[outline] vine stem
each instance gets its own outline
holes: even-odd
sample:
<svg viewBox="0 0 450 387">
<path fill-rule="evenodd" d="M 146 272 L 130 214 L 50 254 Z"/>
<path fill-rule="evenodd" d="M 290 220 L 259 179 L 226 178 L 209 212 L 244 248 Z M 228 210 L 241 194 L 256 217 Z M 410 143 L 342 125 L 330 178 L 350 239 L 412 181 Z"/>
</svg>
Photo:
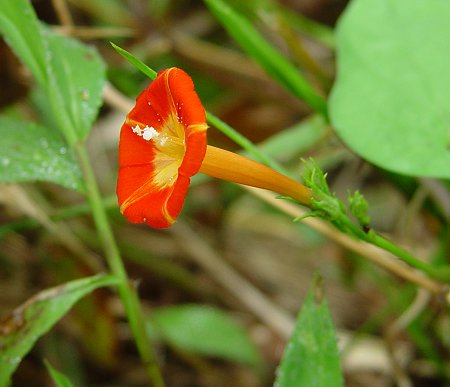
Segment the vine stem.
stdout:
<svg viewBox="0 0 450 387">
<path fill-rule="evenodd" d="M 119 279 L 118 291 L 139 353 L 149 377 L 154 387 L 164 387 L 164 382 L 156 360 L 156 356 L 148 338 L 145 328 L 143 312 L 135 288 L 131 285 L 127 274 L 115 239 L 104 209 L 96 178 L 92 166 L 90 159 L 83 144 L 79 143 L 74 147 L 81 165 L 85 181 L 88 199 L 91 207 L 93 217 L 104 251 L 106 260 L 111 272 Z"/>
<path fill-rule="evenodd" d="M 375 245 L 385 250 L 390 252 L 411 266 L 427 274 L 432 277 L 445 282 L 448 283 L 450 282 L 450 277 L 449 273 L 448 266 L 442 267 L 441 268 L 433 266 L 417 258 L 405 250 L 379 235 L 375 233 L 371 234 L 369 231 L 369 240 Z"/>
<path fill-rule="evenodd" d="M 356 236 L 360 239 L 364 241 L 379 247 L 384 250 L 389 252 L 394 255 L 407 264 L 434 278 L 448 283 L 450 280 L 448 269 L 437 268 L 417 258 L 407 251 L 379 235 L 374 230 L 370 230 L 366 233 L 355 225 L 348 217 L 342 214 L 338 220 L 348 229 L 350 233 Z"/>
</svg>

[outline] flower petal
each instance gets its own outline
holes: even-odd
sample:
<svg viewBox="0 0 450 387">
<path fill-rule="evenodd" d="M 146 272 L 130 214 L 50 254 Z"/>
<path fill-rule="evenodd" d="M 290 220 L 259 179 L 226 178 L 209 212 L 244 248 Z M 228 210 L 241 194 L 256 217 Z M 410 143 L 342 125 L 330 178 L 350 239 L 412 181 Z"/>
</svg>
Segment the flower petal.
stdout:
<svg viewBox="0 0 450 387">
<path fill-rule="evenodd" d="M 121 211 L 131 223 L 146 223 L 157 228 L 168 227 L 173 223 L 180 212 L 189 186 L 191 176 L 198 172 L 206 152 L 206 119 L 204 109 L 195 91 L 191 78 L 182 69 L 170 68 L 159 73 L 156 79 L 137 98 L 135 107 L 130 111 L 121 129 L 119 149 L 119 176 L 116 190 Z"/>
<path fill-rule="evenodd" d="M 189 185 L 189 180 L 183 179 L 184 187 L 178 181 L 174 186 L 156 190 L 152 190 L 151 181 L 151 173 L 149 176 L 149 168 L 145 165 L 140 166 L 122 167 L 119 171 L 118 185 L 117 193 L 121 211 L 130 223 L 146 223 L 152 227 L 161 228 L 169 227 L 174 221 L 181 210 L 185 195 Z M 182 198 L 175 189 L 179 189 L 182 194 Z M 121 202 L 122 197 L 127 198 Z"/>
</svg>

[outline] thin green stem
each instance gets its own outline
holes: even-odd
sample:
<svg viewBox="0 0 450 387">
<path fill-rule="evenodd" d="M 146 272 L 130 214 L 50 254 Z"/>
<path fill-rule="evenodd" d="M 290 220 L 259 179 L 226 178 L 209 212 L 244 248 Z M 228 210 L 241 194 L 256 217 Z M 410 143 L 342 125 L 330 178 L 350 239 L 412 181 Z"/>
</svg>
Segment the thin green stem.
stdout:
<svg viewBox="0 0 450 387">
<path fill-rule="evenodd" d="M 89 157 L 83 144 L 78 144 L 75 148 L 84 176 L 87 189 L 87 193 L 93 216 L 101 242 L 102 243 L 108 265 L 111 271 L 119 280 L 118 290 L 140 355 L 153 386 L 158 387 L 164 387 L 164 382 L 157 364 L 154 352 L 146 333 L 142 309 L 135 289 L 130 283 L 113 234 L 104 209 L 97 183 Z"/>
<path fill-rule="evenodd" d="M 339 224 L 343 225 L 351 234 L 364 241 L 379 247 L 391 253 L 407 264 L 436 279 L 448 282 L 450 281 L 450 275 L 448 266 L 444 268 L 438 268 L 423 261 L 417 258 L 407 251 L 377 234 L 373 229 L 366 233 L 357 226 L 343 213 L 338 220 Z"/>
<path fill-rule="evenodd" d="M 441 268 L 429 264 L 417 258 L 411 254 L 407 251 L 403 249 L 379 235 L 374 232 L 369 232 L 369 241 L 375 245 L 385 250 L 390 252 L 399 258 L 406 263 L 415 268 L 423 272 L 436 279 L 444 281 L 448 283 L 450 282 L 450 276 L 449 267 L 447 266 Z"/>
<path fill-rule="evenodd" d="M 212 125 L 245 150 L 254 157 L 260 162 L 279 172 L 284 174 L 289 175 L 280 164 L 259 150 L 258 147 L 245 137 L 223 121 L 221 119 L 209 112 L 206 112 L 207 122 Z"/>
</svg>

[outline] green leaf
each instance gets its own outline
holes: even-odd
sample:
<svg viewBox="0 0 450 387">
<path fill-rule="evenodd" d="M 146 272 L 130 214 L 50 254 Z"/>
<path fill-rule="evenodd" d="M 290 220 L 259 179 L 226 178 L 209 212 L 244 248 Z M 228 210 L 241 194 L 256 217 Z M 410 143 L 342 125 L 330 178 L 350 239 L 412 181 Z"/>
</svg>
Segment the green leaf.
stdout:
<svg viewBox="0 0 450 387">
<path fill-rule="evenodd" d="M 0 31 L 11 48 L 21 60 L 31 71 L 40 84 L 46 84 L 46 59 L 45 42 L 42 37 L 40 31 L 40 26 L 34 11 L 28 0 L 0 0 Z"/>
<path fill-rule="evenodd" d="M 148 330 L 154 335 L 159 333 L 165 340 L 182 349 L 203 355 L 213 356 L 254 366 L 258 369 L 263 364 L 257 348 L 250 340 L 242 327 L 221 310 L 205 306 L 191 305 L 181 305 L 158 309 L 153 312 L 148 323 Z"/>
<path fill-rule="evenodd" d="M 53 367 L 51 365 L 47 360 L 45 363 L 48 371 L 53 380 L 57 387 L 71 387 L 75 386 L 73 384 L 66 375 L 57 370 Z"/>
<path fill-rule="evenodd" d="M 275 79 L 288 90 L 311 106 L 317 112 L 325 116 L 327 115 L 325 101 L 312 87 L 294 66 L 289 62 L 271 45 L 264 39 L 248 20 L 236 12 L 225 2 L 221 0 L 204 0 L 210 10 L 228 32 L 240 45 L 253 58 Z"/>
<path fill-rule="evenodd" d="M 47 72 L 49 81 L 47 89 L 55 118 L 63 131 L 74 131 L 76 139 L 83 140 L 87 137 L 96 118 L 102 101 L 102 93 L 105 80 L 105 65 L 95 49 L 85 45 L 74 39 L 57 35 L 42 25 L 42 34 L 48 43 Z M 68 138 L 70 143 L 76 140 Z"/>
<path fill-rule="evenodd" d="M 80 169 L 71 151 L 59 134 L 37 124 L 0 116 L 0 183 L 10 183 L 34 181 L 45 181 L 55 183 L 77 191 L 84 191 L 84 187 Z"/>
<path fill-rule="evenodd" d="M 0 362 L 1 366 L 0 379 L 0 387 L 7 386 L 11 376 L 18 366 L 23 357 L 28 353 L 38 339 L 48 331 L 56 323 L 62 318 L 77 301 L 97 288 L 101 287 L 115 285 L 118 281 L 115 277 L 107 275 L 100 275 L 72 281 L 63 285 L 45 290 L 34 296 L 12 312 L 9 316 L 0 323 Z"/>
<path fill-rule="evenodd" d="M 332 123 L 346 144 L 362 157 L 380 167 L 406 175 L 450 178 L 450 60 L 449 47 L 450 25 L 450 2 L 446 0 L 354 0 L 339 21 L 337 31 L 338 73 L 329 104 Z"/>
<path fill-rule="evenodd" d="M 133 55 L 124 49 L 111 42 L 110 42 L 114 49 L 131 64 L 152 80 L 156 78 L 157 74 L 157 72 L 152 69 L 137 58 Z"/>
<path fill-rule="evenodd" d="M 68 37 L 59 36 L 39 22 L 29 0 L 20 0 L 14 1 L 0 0 L 0 31 L 21 60 L 30 70 L 42 88 L 46 91 L 54 118 L 58 125 L 58 129 L 63 133 L 67 141 L 71 145 L 86 138 L 97 115 L 102 99 L 102 92 L 105 79 L 105 67 L 96 50 Z"/>
<path fill-rule="evenodd" d="M 307 296 L 297 320 L 295 328 L 283 355 L 281 363 L 277 371 L 275 387 L 311 386 L 320 387 L 339 387 L 343 385 L 339 357 L 333 323 L 326 303 L 321 296 L 321 289 L 316 284 L 316 288 L 311 290 Z"/>
</svg>

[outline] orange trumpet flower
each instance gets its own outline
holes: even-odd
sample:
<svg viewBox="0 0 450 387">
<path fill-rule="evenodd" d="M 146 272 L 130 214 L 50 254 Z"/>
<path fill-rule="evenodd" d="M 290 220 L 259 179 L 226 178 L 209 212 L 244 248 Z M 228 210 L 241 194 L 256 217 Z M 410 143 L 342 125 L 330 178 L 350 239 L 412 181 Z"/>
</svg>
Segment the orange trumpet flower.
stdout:
<svg viewBox="0 0 450 387">
<path fill-rule="evenodd" d="M 239 155 L 207 145 L 205 111 L 195 91 L 191 78 L 179 68 L 170 68 L 160 72 L 155 80 L 137 97 L 135 107 L 129 112 L 121 129 L 119 149 L 119 171 L 116 191 L 121 212 L 131 223 L 146 223 L 152 227 L 161 228 L 169 227 L 175 220 L 181 211 L 191 177 L 199 171 L 215 177 L 251 186 L 268 189 L 293 198 L 303 204 L 310 204 L 311 193 L 305 186 L 261 164 Z"/>
</svg>

